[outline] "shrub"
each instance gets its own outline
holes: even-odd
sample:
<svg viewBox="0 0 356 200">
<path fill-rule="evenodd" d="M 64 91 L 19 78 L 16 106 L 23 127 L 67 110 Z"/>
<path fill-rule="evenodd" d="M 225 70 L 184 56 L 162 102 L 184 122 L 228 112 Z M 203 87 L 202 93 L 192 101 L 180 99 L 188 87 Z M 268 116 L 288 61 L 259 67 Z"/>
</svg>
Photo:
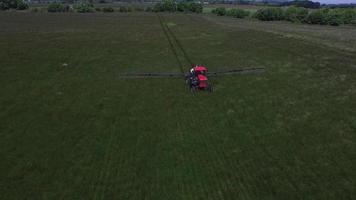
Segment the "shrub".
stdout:
<svg viewBox="0 0 356 200">
<path fill-rule="evenodd" d="M 0 2 L 0 10 L 5 10 L 9 9 L 8 5 L 5 3 L 1 1 Z"/>
<path fill-rule="evenodd" d="M 333 9 L 335 10 L 331 10 L 327 13 L 326 20 L 329 25 L 337 26 L 343 23 L 341 12 L 337 11 L 339 10 Z"/>
<path fill-rule="evenodd" d="M 184 12 L 189 12 L 202 13 L 203 9 L 203 7 L 201 3 L 191 2 L 181 2 L 177 4 L 176 9 L 177 11 Z"/>
<path fill-rule="evenodd" d="M 188 10 L 189 10 L 188 5 L 186 2 L 181 2 L 177 4 L 177 11 L 184 12 Z"/>
<path fill-rule="evenodd" d="M 227 13 L 226 9 L 223 7 L 219 7 L 217 8 L 212 10 L 212 14 L 213 13 L 219 16 L 225 16 Z"/>
<path fill-rule="evenodd" d="M 155 12 L 161 12 L 165 11 L 172 12 L 176 11 L 176 3 L 172 0 L 164 0 L 163 2 L 159 3 L 156 4 L 154 8 Z"/>
<path fill-rule="evenodd" d="M 310 24 L 319 24 L 323 25 L 328 24 L 327 17 L 328 19 L 328 14 L 329 10 L 327 9 L 320 9 L 310 13 L 309 14 L 306 21 Z"/>
<path fill-rule="evenodd" d="M 356 20 L 356 9 L 339 9 L 342 10 L 341 16 L 342 14 L 342 20 L 344 24 L 352 24 L 352 22 Z"/>
<path fill-rule="evenodd" d="M 227 11 L 226 14 L 228 16 L 234 17 L 237 18 L 244 18 L 250 15 L 250 12 L 242 9 L 231 9 Z"/>
<path fill-rule="evenodd" d="M 163 12 L 164 11 L 163 8 L 162 3 L 156 3 L 153 8 L 153 11 L 156 12 Z"/>
<path fill-rule="evenodd" d="M 100 8 L 95 8 L 95 11 L 99 12 L 103 10 Z"/>
<path fill-rule="evenodd" d="M 174 1 L 172 0 L 164 0 L 162 4 L 163 8 L 163 11 L 173 12 L 176 11 L 176 5 Z"/>
<path fill-rule="evenodd" d="M 0 0 L 0 9 L 3 10 L 13 9 L 17 9 L 17 5 L 18 1 L 16 0 Z"/>
<path fill-rule="evenodd" d="M 308 10 L 306 8 L 290 7 L 288 8 L 287 8 L 284 15 L 286 20 L 288 21 L 295 22 L 305 22 L 308 16 Z"/>
<path fill-rule="evenodd" d="M 28 4 L 23 1 L 24 0 L 0 0 L 0 10 L 6 10 L 11 9 L 24 10 L 29 8 Z"/>
<path fill-rule="evenodd" d="M 189 3 L 188 4 L 188 10 L 192 12 L 198 13 L 202 13 L 203 9 L 203 5 L 201 3 L 191 2 Z"/>
<path fill-rule="evenodd" d="M 74 6 L 74 10 L 79 13 L 87 13 L 92 12 L 94 11 L 93 4 L 86 2 L 81 2 L 79 3 Z"/>
<path fill-rule="evenodd" d="M 256 18 L 263 21 L 274 21 L 283 20 L 284 18 L 284 13 L 282 9 L 280 8 L 264 8 L 257 10 L 257 11 L 254 16 Z"/>
<path fill-rule="evenodd" d="M 101 9 L 103 10 L 101 11 L 106 12 L 114 12 L 114 9 L 111 7 L 105 7 Z"/>
<path fill-rule="evenodd" d="M 64 12 L 65 10 L 64 5 L 60 3 L 52 2 L 54 3 L 50 3 L 47 7 L 47 11 L 50 12 Z"/>
<path fill-rule="evenodd" d="M 133 8 L 131 7 L 127 7 L 127 12 L 132 12 L 133 10 Z"/>
<path fill-rule="evenodd" d="M 23 1 L 19 1 L 17 4 L 17 8 L 15 9 L 20 10 L 25 10 L 29 8 L 28 4 Z"/>
</svg>

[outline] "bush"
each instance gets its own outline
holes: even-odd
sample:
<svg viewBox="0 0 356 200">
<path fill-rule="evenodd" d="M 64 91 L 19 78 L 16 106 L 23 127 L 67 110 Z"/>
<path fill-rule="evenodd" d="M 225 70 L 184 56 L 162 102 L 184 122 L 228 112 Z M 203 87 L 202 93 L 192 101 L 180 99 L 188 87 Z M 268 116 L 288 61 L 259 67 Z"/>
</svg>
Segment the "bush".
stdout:
<svg viewBox="0 0 356 200">
<path fill-rule="evenodd" d="M 234 17 L 237 18 L 244 18 L 250 15 L 250 12 L 242 9 L 231 9 L 227 11 L 226 14 L 228 16 Z"/>
<path fill-rule="evenodd" d="M 114 9 L 111 7 L 105 7 L 101 9 L 103 10 L 101 11 L 106 12 L 114 12 Z"/>
<path fill-rule="evenodd" d="M 50 3 L 47 7 L 47 11 L 50 12 L 65 12 L 65 8 L 63 4 L 54 2 L 52 3 Z"/>
<path fill-rule="evenodd" d="M 19 1 L 17 4 L 17 10 L 25 10 L 29 8 L 28 4 L 23 1 Z"/>
<path fill-rule="evenodd" d="M 306 21 L 310 24 L 319 24 L 324 25 L 328 24 L 327 17 L 328 19 L 328 9 L 320 9 L 310 13 L 309 14 Z"/>
<path fill-rule="evenodd" d="M 326 20 L 328 24 L 334 26 L 338 26 L 343 23 L 341 11 L 340 13 L 339 10 L 333 9 L 335 10 L 331 10 L 327 13 Z"/>
<path fill-rule="evenodd" d="M 295 22 L 305 22 L 307 20 L 308 14 L 308 10 L 306 8 L 290 7 L 288 8 L 287 8 L 284 15 L 286 20 L 288 21 Z"/>
<path fill-rule="evenodd" d="M 89 13 L 94 11 L 93 4 L 86 2 L 81 2 L 79 3 L 74 6 L 74 10 L 79 13 Z"/>
<path fill-rule="evenodd" d="M 223 7 L 218 7 L 220 8 L 213 9 L 212 12 L 213 13 L 219 16 L 225 16 L 227 13 L 226 9 Z"/>
<path fill-rule="evenodd" d="M 95 8 L 95 11 L 99 12 L 103 10 L 100 8 Z"/>
<path fill-rule="evenodd" d="M 189 12 L 202 13 L 203 9 L 203 7 L 201 3 L 191 2 L 181 2 L 177 4 L 176 9 L 177 11 L 184 12 Z"/>
<path fill-rule="evenodd" d="M 176 11 L 176 3 L 172 0 L 164 0 L 162 6 L 163 6 L 163 10 L 165 11 L 172 12 Z"/>
<path fill-rule="evenodd" d="M 342 17 L 342 20 L 344 24 L 352 24 L 352 22 L 356 20 L 356 9 L 340 9 Z"/>
<path fill-rule="evenodd" d="M 177 4 L 177 11 L 184 12 L 188 10 L 189 10 L 188 5 L 186 2 L 181 2 Z"/>
<path fill-rule="evenodd" d="M 153 11 L 154 9 L 154 12 L 162 12 L 166 11 L 169 12 L 173 12 L 177 10 L 177 6 L 175 2 L 172 0 L 163 0 L 165 1 L 155 4 Z"/>
<path fill-rule="evenodd" d="M 1 1 L 0 2 L 0 10 L 5 10 L 9 9 L 8 5 L 5 3 Z"/>
<path fill-rule="evenodd" d="M 0 10 L 6 10 L 11 9 L 24 10 L 29 8 L 28 4 L 23 1 L 24 0 L 0 0 Z"/>
<path fill-rule="evenodd" d="M 203 9 L 203 5 L 200 3 L 190 2 L 189 4 L 188 2 L 188 7 L 189 11 L 197 13 L 202 13 Z"/>
<path fill-rule="evenodd" d="M 18 1 L 16 0 L 0 0 L 0 8 L 1 10 L 16 9 L 17 7 L 17 5 Z"/>
<path fill-rule="evenodd" d="M 263 21 L 274 21 L 283 20 L 284 18 L 284 13 L 282 9 L 280 8 L 264 8 L 257 10 L 257 11 L 254 16 L 256 18 Z"/>
</svg>

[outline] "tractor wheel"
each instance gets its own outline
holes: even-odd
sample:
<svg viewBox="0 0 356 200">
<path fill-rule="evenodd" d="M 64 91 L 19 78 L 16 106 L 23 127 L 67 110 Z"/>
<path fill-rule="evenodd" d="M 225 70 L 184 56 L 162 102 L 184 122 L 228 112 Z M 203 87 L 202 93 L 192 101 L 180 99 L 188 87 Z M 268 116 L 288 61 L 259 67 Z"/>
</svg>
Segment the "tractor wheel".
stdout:
<svg viewBox="0 0 356 200">
<path fill-rule="evenodd" d="M 208 86 L 208 91 L 211 92 L 213 92 L 213 86 L 211 85 Z"/>
</svg>

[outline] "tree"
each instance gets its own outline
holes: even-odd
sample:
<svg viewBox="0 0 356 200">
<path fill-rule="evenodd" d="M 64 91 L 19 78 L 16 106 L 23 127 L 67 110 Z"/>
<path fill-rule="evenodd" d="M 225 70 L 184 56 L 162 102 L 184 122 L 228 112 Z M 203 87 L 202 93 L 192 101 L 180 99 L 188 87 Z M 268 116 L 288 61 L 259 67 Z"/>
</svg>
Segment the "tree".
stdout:
<svg viewBox="0 0 356 200">
<path fill-rule="evenodd" d="M 26 3 L 22 0 L 0 0 L 0 10 L 4 10 L 13 9 L 21 10 L 28 9 L 28 4 Z"/>
</svg>

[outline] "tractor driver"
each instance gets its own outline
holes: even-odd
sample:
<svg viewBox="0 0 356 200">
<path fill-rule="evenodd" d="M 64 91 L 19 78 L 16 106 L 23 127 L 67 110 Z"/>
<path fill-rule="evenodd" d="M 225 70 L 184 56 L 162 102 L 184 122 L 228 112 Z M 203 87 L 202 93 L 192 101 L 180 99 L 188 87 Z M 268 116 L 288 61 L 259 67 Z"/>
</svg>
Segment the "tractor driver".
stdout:
<svg viewBox="0 0 356 200">
<path fill-rule="evenodd" d="M 190 74 L 191 76 L 195 76 L 195 72 L 194 68 L 191 68 L 190 70 Z"/>
</svg>

